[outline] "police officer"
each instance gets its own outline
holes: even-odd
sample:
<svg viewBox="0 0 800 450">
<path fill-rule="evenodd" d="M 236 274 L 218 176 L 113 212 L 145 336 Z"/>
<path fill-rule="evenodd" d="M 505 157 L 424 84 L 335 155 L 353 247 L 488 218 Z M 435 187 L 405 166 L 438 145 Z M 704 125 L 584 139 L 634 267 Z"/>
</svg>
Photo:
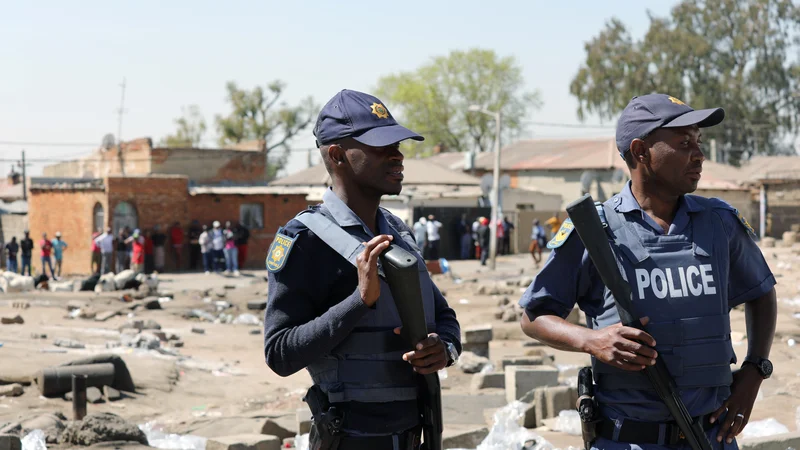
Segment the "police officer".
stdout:
<svg viewBox="0 0 800 450">
<path fill-rule="evenodd" d="M 773 367 L 768 359 L 776 323 L 775 279 L 753 239 L 752 228 L 733 207 L 720 200 L 692 195 L 700 178 L 704 159 L 700 129 L 718 124 L 725 118 L 723 109 L 694 110 L 676 98 L 659 93 L 632 98 L 617 123 L 616 144 L 632 175 L 624 189 L 602 205 L 605 228 L 622 273 L 631 287 L 634 312 L 642 321 L 647 332 L 621 325 L 612 297 L 603 285 L 570 221 L 566 221 L 547 245 L 553 252 L 520 301 L 525 310 L 521 323 L 524 333 L 560 350 L 590 353 L 594 371 L 595 395 L 602 416 L 592 448 L 600 449 L 647 449 L 678 448 L 687 446 L 664 403 L 659 399 L 642 370 L 662 356 L 691 415 L 700 420 L 715 448 L 736 449 L 735 436 L 745 427 L 762 381 L 770 376 Z M 729 310 L 744 303 L 748 335 L 747 356 L 734 374 L 729 365 L 737 360 L 731 345 Z M 564 320 L 576 303 L 586 313 L 588 328 L 571 324 Z"/>
<path fill-rule="evenodd" d="M 265 314 L 265 359 L 270 368 L 282 377 L 307 368 L 316 388 L 320 388 L 332 408 L 342 413 L 340 449 L 411 449 L 419 446 L 420 424 L 415 372 L 419 374 L 433 373 L 455 363 L 461 351 L 460 328 L 454 312 L 431 280 L 415 242 L 413 231 L 398 218 L 379 206 L 382 195 L 398 195 L 401 191 L 403 178 L 403 156 L 399 148 L 401 141 L 408 139 L 422 141 L 423 137 L 399 125 L 380 100 L 368 94 L 345 89 L 334 96 L 320 111 L 314 130 L 323 163 L 331 179 L 331 187 L 323 194 L 323 203 L 301 213 L 279 230 L 267 256 L 269 279 L 268 303 Z M 379 255 L 391 244 L 415 252 L 428 330 L 435 330 L 412 351 L 407 351 L 399 335 L 400 320 L 389 287 L 379 275 Z M 345 248 L 351 241 L 362 245 L 363 249 Z M 311 440 L 321 431 L 314 428 Z"/>
</svg>

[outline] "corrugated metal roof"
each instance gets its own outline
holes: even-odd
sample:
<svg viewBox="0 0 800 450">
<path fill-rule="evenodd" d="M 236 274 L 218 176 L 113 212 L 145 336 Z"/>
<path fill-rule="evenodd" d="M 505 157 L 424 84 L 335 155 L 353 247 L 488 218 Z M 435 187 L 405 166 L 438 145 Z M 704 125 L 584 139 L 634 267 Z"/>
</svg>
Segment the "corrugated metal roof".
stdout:
<svg viewBox="0 0 800 450">
<path fill-rule="evenodd" d="M 230 195 L 261 195 L 265 194 L 288 195 L 300 194 L 301 195 L 306 195 L 315 190 L 324 189 L 320 187 L 300 186 L 195 186 L 189 188 L 189 194 L 193 196 L 201 194 Z"/>
<path fill-rule="evenodd" d="M 747 162 L 743 164 L 741 170 L 747 180 L 754 182 L 765 179 L 797 179 L 800 175 L 800 156 L 794 155 L 787 155 L 783 156 L 754 156 Z"/>
<path fill-rule="evenodd" d="M 480 180 L 470 175 L 446 168 L 436 164 L 432 164 L 426 159 L 404 159 L 404 186 L 427 184 L 452 185 L 480 185 Z M 319 164 L 312 167 L 271 182 L 270 186 L 325 186 L 330 185 L 330 178 L 323 164 Z"/>
<path fill-rule="evenodd" d="M 23 200 L 18 200 L 11 202 L 6 202 L 0 201 L 0 214 L 27 214 L 28 210 L 28 202 Z"/>
<path fill-rule="evenodd" d="M 12 184 L 4 183 L 0 185 L 0 199 L 12 200 L 19 199 L 23 199 L 23 188 L 21 183 L 17 184 Z"/>
</svg>

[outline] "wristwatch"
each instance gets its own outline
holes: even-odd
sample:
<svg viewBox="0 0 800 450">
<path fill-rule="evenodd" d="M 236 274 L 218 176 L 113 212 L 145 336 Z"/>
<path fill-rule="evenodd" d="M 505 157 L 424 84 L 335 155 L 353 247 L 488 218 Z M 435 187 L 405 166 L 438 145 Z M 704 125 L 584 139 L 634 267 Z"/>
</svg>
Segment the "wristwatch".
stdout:
<svg viewBox="0 0 800 450">
<path fill-rule="evenodd" d="M 747 356 L 742 365 L 746 364 L 750 364 L 754 365 L 763 379 L 769 379 L 773 371 L 773 366 L 770 360 L 765 358 L 757 357 L 751 357 Z"/>
<path fill-rule="evenodd" d="M 446 350 L 448 358 L 448 361 L 446 367 L 449 367 L 455 364 L 458 360 L 459 356 L 456 348 L 454 344 L 450 342 L 444 341 L 446 346 Z"/>
</svg>

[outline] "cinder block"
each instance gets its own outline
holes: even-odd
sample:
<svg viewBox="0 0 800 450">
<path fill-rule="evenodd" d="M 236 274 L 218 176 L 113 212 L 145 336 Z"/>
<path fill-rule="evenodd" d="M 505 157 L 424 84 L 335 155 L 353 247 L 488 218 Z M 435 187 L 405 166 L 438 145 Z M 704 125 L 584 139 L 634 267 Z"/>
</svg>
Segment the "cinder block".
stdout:
<svg viewBox="0 0 800 450">
<path fill-rule="evenodd" d="M 480 373 L 474 374 L 471 383 L 471 390 L 474 391 L 490 388 L 505 388 L 505 375 L 502 371 L 497 373 Z"/>
<path fill-rule="evenodd" d="M 545 355 L 543 356 L 526 356 L 505 358 L 501 360 L 501 367 L 504 371 L 507 366 L 535 366 L 552 364 L 554 358 L 550 355 Z"/>
<path fill-rule="evenodd" d="M 464 336 L 463 343 L 477 344 L 480 343 L 488 344 L 492 340 L 493 336 L 492 327 L 489 323 L 485 325 L 473 326 L 469 327 L 464 330 Z"/>
<path fill-rule="evenodd" d="M 282 440 L 275 436 L 259 434 L 245 434 L 219 437 L 208 439 L 206 446 L 206 450 L 280 450 Z"/>
<path fill-rule="evenodd" d="M 462 351 L 466 352 L 467 351 L 471 352 L 477 355 L 482 357 L 489 358 L 489 343 L 468 343 L 464 342 L 466 343 L 462 343 Z"/>
<path fill-rule="evenodd" d="M 505 379 L 506 399 L 509 403 L 519 399 L 530 391 L 539 387 L 554 386 L 558 386 L 558 369 L 554 367 L 542 365 L 538 366 L 512 366 L 505 368 Z"/>
</svg>

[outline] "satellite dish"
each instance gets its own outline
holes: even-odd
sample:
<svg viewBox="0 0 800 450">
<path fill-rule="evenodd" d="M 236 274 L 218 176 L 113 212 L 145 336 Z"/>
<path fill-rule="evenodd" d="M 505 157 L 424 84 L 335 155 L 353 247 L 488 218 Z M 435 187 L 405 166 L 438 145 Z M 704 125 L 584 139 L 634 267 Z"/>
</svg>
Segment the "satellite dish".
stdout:
<svg viewBox="0 0 800 450">
<path fill-rule="evenodd" d="M 625 171 L 621 169 L 616 169 L 612 175 L 612 182 L 615 183 L 620 183 L 624 181 L 625 181 Z"/>
<path fill-rule="evenodd" d="M 116 142 L 115 136 L 113 134 L 109 133 L 105 135 L 104 135 L 102 139 L 101 147 L 106 150 L 110 150 L 111 149 L 115 146 Z"/>
<path fill-rule="evenodd" d="M 493 175 L 488 173 L 481 177 L 480 185 L 483 195 L 487 195 L 491 192 L 493 181 Z"/>
<path fill-rule="evenodd" d="M 590 192 L 592 182 L 596 179 L 596 175 L 594 171 L 588 170 L 583 172 L 580 178 L 581 188 L 582 192 L 586 193 Z"/>
<path fill-rule="evenodd" d="M 511 183 L 511 177 L 507 174 L 503 174 L 500 179 L 499 182 L 499 189 L 502 190 L 509 188 Z"/>
</svg>

